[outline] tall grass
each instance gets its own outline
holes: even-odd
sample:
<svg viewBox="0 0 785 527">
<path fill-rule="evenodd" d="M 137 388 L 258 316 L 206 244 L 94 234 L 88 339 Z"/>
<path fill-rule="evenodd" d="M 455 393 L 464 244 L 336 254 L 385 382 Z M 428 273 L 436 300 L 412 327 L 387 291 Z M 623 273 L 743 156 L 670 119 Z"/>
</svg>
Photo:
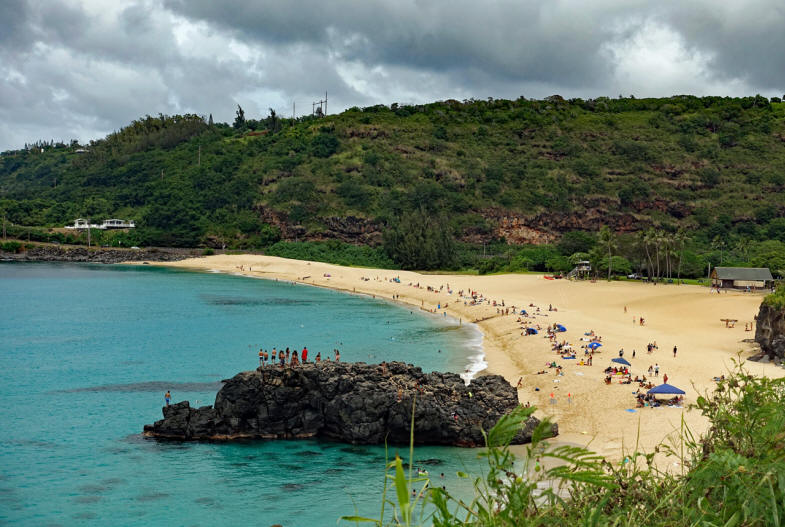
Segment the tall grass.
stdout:
<svg viewBox="0 0 785 527">
<path fill-rule="evenodd" d="M 469 526 L 510 527 L 578 525 L 583 526 L 724 526 L 785 526 L 785 380 L 751 376 L 740 361 L 725 380 L 718 382 L 715 391 L 700 396 L 692 407 L 707 417 L 712 425 L 703 437 L 695 437 L 682 421 L 680 437 L 671 445 L 661 445 L 653 452 L 640 452 L 637 443 L 621 462 L 612 463 L 587 448 L 551 445 L 544 439 L 551 425 L 546 418 L 536 429 L 523 459 L 518 463 L 508 444 L 535 409 L 522 407 L 503 417 L 486 435 L 486 447 L 482 454 L 488 461 L 487 475 L 474 478 L 475 498 L 468 504 L 440 488 L 431 488 L 427 478 L 412 477 L 411 471 L 405 476 L 400 458 L 387 464 L 382 502 L 393 506 L 395 513 L 385 515 L 384 505 L 379 519 L 344 517 L 340 522 L 365 522 L 380 526 L 432 525 L 436 527 Z M 653 461 L 658 454 L 679 462 L 679 474 L 660 470 Z M 415 484 L 421 488 L 412 501 L 411 489 Z M 415 518 L 413 512 L 416 505 L 420 511 L 431 511 Z M 387 495 L 390 488 L 394 488 L 396 502 Z M 551 461 L 547 469 L 541 468 L 540 460 Z"/>
</svg>

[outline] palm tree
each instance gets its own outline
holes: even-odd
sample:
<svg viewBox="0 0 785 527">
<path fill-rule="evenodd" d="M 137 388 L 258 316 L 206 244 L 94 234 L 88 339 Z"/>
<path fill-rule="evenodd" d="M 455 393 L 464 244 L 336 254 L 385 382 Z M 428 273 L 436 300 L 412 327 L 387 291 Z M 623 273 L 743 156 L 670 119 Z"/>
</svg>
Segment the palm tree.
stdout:
<svg viewBox="0 0 785 527">
<path fill-rule="evenodd" d="M 735 248 L 737 253 L 741 255 L 745 262 L 748 262 L 750 250 L 751 246 L 749 238 L 741 238 L 737 243 Z"/>
<path fill-rule="evenodd" d="M 654 269 L 653 263 L 649 249 L 651 244 L 653 244 L 656 237 L 655 230 L 651 227 L 644 232 L 641 232 L 639 237 L 645 249 L 648 261 L 647 274 L 650 280 L 653 278 L 652 276 Z"/>
<path fill-rule="evenodd" d="M 602 248 L 607 248 L 608 254 L 608 280 L 611 281 L 612 263 L 612 251 L 616 248 L 617 244 L 616 236 L 610 229 L 608 226 L 604 226 L 599 230 L 598 243 Z"/>
<path fill-rule="evenodd" d="M 687 233 L 682 229 L 684 228 L 679 228 L 674 237 L 674 242 L 678 245 L 680 250 L 679 254 L 678 273 L 678 279 L 680 282 L 680 275 L 681 267 L 683 259 L 684 251 L 685 244 L 688 239 Z"/>
<path fill-rule="evenodd" d="M 713 238 L 711 246 L 714 250 L 719 249 L 721 253 L 720 263 L 720 267 L 723 262 L 723 252 L 726 245 L 725 241 L 718 235 Z"/>
</svg>

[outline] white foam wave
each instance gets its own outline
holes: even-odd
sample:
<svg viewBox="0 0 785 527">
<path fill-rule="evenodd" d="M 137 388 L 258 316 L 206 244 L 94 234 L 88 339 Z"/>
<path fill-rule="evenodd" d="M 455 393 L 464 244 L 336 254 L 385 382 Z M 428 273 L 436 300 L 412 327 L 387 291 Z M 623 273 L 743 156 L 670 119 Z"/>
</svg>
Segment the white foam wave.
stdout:
<svg viewBox="0 0 785 527">
<path fill-rule="evenodd" d="M 487 368 L 488 365 L 485 359 L 485 354 L 483 346 L 483 334 L 475 324 L 468 324 L 471 328 L 473 335 L 464 345 L 470 350 L 466 367 L 460 375 L 464 382 L 468 385 L 473 378 L 480 372 Z"/>
</svg>

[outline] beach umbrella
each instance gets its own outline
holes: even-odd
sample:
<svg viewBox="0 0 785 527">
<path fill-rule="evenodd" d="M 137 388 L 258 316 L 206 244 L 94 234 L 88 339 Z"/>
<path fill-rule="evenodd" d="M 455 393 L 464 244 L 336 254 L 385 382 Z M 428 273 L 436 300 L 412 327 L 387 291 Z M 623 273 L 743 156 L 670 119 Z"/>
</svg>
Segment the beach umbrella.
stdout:
<svg viewBox="0 0 785 527">
<path fill-rule="evenodd" d="M 538 334 L 538 330 L 534 328 L 527 328 L 526 331 L 526 333 L 530 335 L 533 334 Z"/>
<path fill-rule="evenodd" d="M 666 383 L 662 384 L 653 388 L 646 393 L 651 394 L 661 394 L 674 395 L 685 394 L 684 391 L 676 387 Z"/>
<path fill-rule="evenodd" d="M 590 348 L 594 350 L 595 349 L 602 346 L 602 344 L 598 342 L 592 342 L 587 346 Z"/>
<path fill-rule="evenodd" d="M 566 327 L 560 324 L 556 324 L 556 327 L 559 332 L 564 332 L 566 331 Z"/>
<path fill-rule="evenodd" d="M 631 366 L 631 362 L 630 364 L 626 359 L 622 358 L 614 358 L 610 361 L 613 362 L 628 366 Z"/>
</svg>

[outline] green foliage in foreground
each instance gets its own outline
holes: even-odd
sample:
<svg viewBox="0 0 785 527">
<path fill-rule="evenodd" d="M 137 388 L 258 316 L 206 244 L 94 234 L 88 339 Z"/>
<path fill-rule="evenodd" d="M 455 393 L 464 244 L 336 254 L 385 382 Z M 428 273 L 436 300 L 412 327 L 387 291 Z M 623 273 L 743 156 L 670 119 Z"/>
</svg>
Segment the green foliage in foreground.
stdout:
<svg viewBox="0 0 785 527">
<path fill-rule="evenodd" d="M 774 308 L 779 309 L 785 309 L 785 286 L 780 286 L 775 292 L 765 297 L 763 303 Z"/>
<path fill-rule="evenodd" d="M 683 424 L 680 441 L 651 453 L 630 452 L 618 466 L 585 448 L 566 446 L 551 447 L 543 438 L 551 425 L 545 419 L 535 431 L 523 463 L 517 463 L 509 447 L 510 440 L 535 409 L 522 407 L 504 417 L 486 434 L 488 470 L 485 476 L 474 478 L 475 498 L 468 503 L 458 500 L 442 489 L 431 487 L 428 477 L 406 477 L 400 457 L 387 465 L 380 520 L 347 515 L 340 523 L 348 522 L 395 526 L 432 525 L 439 527 L 465 526 L 506 527 L 579 525 L 584 526 L 777 526 L 785 524 L 785 398 L 785 380 L 749 376 L 741 364 L 725 380 L 718 382 L 715 392 L 698 398 L 695 406 L 712 424 L 706 435 L 697 440 Z M 652 461 L 657 454 L 679 461 L 680 473 L 660 471 Z M 539 460 L 552 467 L 542 469 Z M 388 495 L 394 489 L 395 497 Z"/>
</svg>

